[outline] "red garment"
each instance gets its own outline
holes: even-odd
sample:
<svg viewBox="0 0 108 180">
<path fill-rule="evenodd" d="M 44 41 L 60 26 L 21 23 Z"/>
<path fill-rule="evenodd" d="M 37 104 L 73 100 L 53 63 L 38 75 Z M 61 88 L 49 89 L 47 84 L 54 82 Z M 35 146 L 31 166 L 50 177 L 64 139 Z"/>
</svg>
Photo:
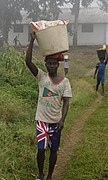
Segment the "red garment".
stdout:
<svg viewBox="0 0 108 180">
<path fill-rule="evenodd" d="M 49 55 L 45 57 L 45 62 L 49 59 L 56 59 L 58 61 L 64 61 L 64 55 L 62 53 L 58 53 L 60 54 Z"/>
</svg>

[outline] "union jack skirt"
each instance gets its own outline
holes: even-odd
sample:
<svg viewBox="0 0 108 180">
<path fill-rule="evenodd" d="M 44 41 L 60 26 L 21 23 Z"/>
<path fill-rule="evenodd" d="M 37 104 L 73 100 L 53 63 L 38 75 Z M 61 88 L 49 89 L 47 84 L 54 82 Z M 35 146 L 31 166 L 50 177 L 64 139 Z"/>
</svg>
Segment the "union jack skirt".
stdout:
<svg viewBox="0 0 108 180">
<path fill-rule="evenodd" d="M 42 149 L 40 150 L 46 149 L 47 145 L 49 146 L 51 150 L 55 151 L 58 150 L 60 144 L 60 140 L 61 132 L 58 132 L 56 131 L 57 125 L 56 123 L 48 123 L 37 120 L 36 127 L 36 131 L 37 141 L 38 149 Z"/>
</svg>

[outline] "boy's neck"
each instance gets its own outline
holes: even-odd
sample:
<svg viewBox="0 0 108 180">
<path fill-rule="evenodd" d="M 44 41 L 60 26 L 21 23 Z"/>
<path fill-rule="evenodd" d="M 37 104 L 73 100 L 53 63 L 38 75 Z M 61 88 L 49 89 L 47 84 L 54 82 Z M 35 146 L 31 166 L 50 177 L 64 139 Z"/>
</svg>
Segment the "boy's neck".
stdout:
<svg viewBox="0 0 108 180">
<path fill-rule="evenodd" d="M 51 78 L 57 77 L 58 76 L 57 73 L 48 73 Z"/>
</svg>

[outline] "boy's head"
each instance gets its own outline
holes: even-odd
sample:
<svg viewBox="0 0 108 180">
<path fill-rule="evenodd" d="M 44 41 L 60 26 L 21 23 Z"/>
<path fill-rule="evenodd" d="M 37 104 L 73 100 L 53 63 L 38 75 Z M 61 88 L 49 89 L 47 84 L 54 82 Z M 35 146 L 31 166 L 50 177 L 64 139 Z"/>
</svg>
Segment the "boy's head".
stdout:
<svg viewBox="0 0 108 180">
<path fill-rule="evenodd" d="M 98 49 L 100 50 L 97 50 L 97 54 L 100 61 L 104 61 L 105 59 L 106 54 L 106 50 L 102 49 Z"/>
<path fill-rule="evenodd" d="M 61 54 L 50 55 L 46 56 L 45 59 L 45 65 L 47 69 L 47 71 L 51 74 L 52 74 L 56 73 L 59 66 L 59 61 L 63 61 L 64 59 L 64 55 L 60 53 Z"/>
</svg>

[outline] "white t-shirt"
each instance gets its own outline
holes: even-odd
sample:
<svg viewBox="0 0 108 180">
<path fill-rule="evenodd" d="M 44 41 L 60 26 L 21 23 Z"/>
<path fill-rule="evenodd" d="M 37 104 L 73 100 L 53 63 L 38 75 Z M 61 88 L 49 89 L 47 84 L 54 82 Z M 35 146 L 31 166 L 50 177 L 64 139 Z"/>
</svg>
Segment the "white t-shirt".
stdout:
<svg viewBox="0 0 108 180">
<path fill-rule="evenodd" d="M 68 68 L 67 69 L 69 68 L 69 64 L 67 60 L 66 62 L 64 59 L 64 68 Z"/>
<path fill-rule="evenodd" d="M 62 113 L 62 97 L 72 97 L 72 95 L 70 83 L 68 79 L 67 78 L 63 78 L 59 83 L 55 84 L 51 79 L 47 73 L 40 69 L 38 69 L 38 74 L 37 76 L 39 84 L 39 92 L 38 103 L 37 108 L 36 115 L 35 119 L 38 120 L 45 122 L 52 123 L 56 123 L 61 119 Z"/>
</svg>

